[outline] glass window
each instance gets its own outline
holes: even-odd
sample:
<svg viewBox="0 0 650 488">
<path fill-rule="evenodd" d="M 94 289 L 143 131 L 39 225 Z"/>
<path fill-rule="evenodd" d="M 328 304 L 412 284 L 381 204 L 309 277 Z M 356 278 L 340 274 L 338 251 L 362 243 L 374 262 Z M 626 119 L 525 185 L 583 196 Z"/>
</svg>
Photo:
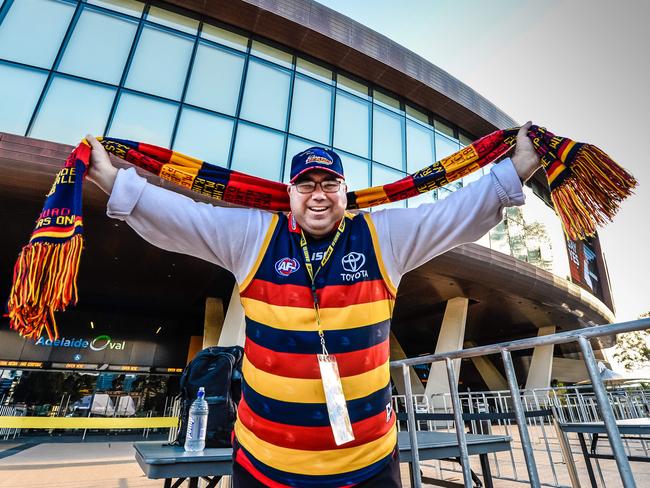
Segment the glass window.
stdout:
<svg viewBox="0 0 650 488">
<path fill-rule="evenodd" d="M 395 182 L 406 176 L 403 173 L 377 164 L 372 164 L 372 187 Z M 380 208 L 402 208 L 406 206 L 406 200 L 399 201 L 387 204 L 381 205 Z"/>
<path fill-rule="evenodd" d="M 201 37 L 213 42 L 242 51 L 247 51 L 248 40 L 246 37 L 218 27 L 208 24 L 204 24 L 201 33 Z"/>
<path fill-rule="evenodd" d="M 0 63 L 0 94 L 10 94 L 10 96 L 0 96 L 0 131 L 16 134 L 24 135 L 47 78 L 46 74 L 33 69 L 26 69 Z"/>
<path fill-rule="evenodd" d="M 288 137 L 284 173 L 283 180 L 285 183 L 289 183 L 290 179 L 291 161 L 294 156 L 299 153 L 315 145 L 312 142 L 301 139 L 294 137 L 290 136 Z"/>
<path fill-rule="evenodd" d="M 462 134 L 459 134 L 459 141 L 462 147 L 465 147 L 470 145 L 473 141 L 468 137 Z"/>
<path fill-rule="evenodd" d="M 336 97 L 334 136 L 334 146 L 349 152 L 365 157 L 369 157 L 369 134 L 370 104 L 358 98 L 337 90 Z"/>
<path fill-rule="evenodd" d="M 369 99 L 369 90 L 367 86 L 361 83 L 346 77 L 340 74 L 337 74 L 337 87 L 341 89 L 362 97 L 365 99 Z"/>
<path fill-rule="evenodd" d="M 125 14 L 139 17 L 141 15 L 144 8 L 144 3 L 136 0 L 87 0 L 89 4 L 99 5 L 105 8 L 117 11 Z"/>
<path fill-rule="evenodd" d="M 231 169 L 277 181 L 280 179 L 280 171 L 284 141 L 284 135 L 278 132 L 254 126 L 240 122 L 238 126 Z"/>
<path fill-rule="evenodd" d="M 235 115 L 236 111 L 245 59 L 243 55 L 238 54 L 203 43 L 198 46 L 185 100 L 188 103 L 230 115 Z"/>
<path fill-rule="evenodd" d="M 169 146 L 178 106 L 172 103 L 130 93 L 122 93 L 109 131 L 110 135 L 118 138 L 131 139 L 165 147 Z"/>
<path fill-rule="evenodd" d="M 356 156 L 342 152 L 338 152 L 343 164 L 345 178 L 349 191 L 364 189 L 370 187 L 369 174 L 369 160 L 360 158 Z"/>
<path fill-rule="evenodd" d="M 443 199 L 447 198 L 452 192 L 452 191 L 449 187 L 449 185 L 444 185 L 446 186 L 441 187 L 436 190 L 437 191 L 438 199 L 442 200 Z"/>
<path fill-rule="evenodd" d="M 434 121 L 434 126 L 437 130 L 450 137 L 455 137 L 453 128 L 451 126 L 436 119 Z"/>
<path fill-rule="evenodd" d="M 526 205 L 520 208 L 525 220 L 525 230 L 526 244 L 529 249 L 536 248 L 541 252 L 538 260 L 528 259 L 529 262 L 549 270 L 561 278 L 566 278 L 570 277 L 569 261 L 564 233 L 560 221 L 552 208 L 548 207 L 545 202 L 528 187 L 524 185 L 523 190 L 526 197 Z"/>
<path fill-rule="evenodd" d="M 408 105 L 406 105 L 406 112 L 407 118 L 411 118 L 420 122 L 427 125 L 427 126 L 432 128 L 429 122 L 429 116 L 424 113 L 416 109 L 415 109 Z"/>
<path fill-rule="evenodd" d="M 299 72 L 329 84 L 333 84 L 332 71 L 321 66 L 301 58 L 297 58 L 296 70 Z"/>
<path fill-rule="evenodd" d="M 428 129 L 418 123 L 407 120 L 406 124 L 407 138 L 407 171 L 411 174 L 435 162 L 434 143 L 434 134 L 432 129 Z"/>
<path fill-rule="evenodd" d="M 330 134 L 332 88 L 310 80 L 301 76 L 297 76 L 294 83 L 292 108 L 291 113 L 290 132 L 324 144 L 329 144 Z"/>
<path fill-rule="evenodd" d="M 375 103 L 376 103 L 386 108 L 392 109 L 400 111 L 400 102 L 396 99 L 385 94 L 377 90 L 373 90 L 373 96 Z"/>
<path fill-rule="evenodd" d="M 290 80 L 290 73 L 262 62 L 251 59 L 248 68 L 245 89 L 242 102 L 241 115 L 244 119 L 281 130 L 285 130 L 288 103 Z"/>
<path fill-rule="evenodd" d="M 174 150 L 220 166 L 227 167 L 234 123 L 233 119 L 210 114 L 194 109 L 185 107 L 182 111 L 174 144 Z"/>
<path fill-rule="evenodd" d="M 137 22 L 113 15 L 101 13 L 90 9 L 84 9 L 76 25 L 59 66 L 60 71 L 108 83 L 118 84 L 122 74 L 137 27 Z M 108 46 L 110 46 L 110 56 L 98 55 Z"/>
<path fill-rule="evenodd" d="M 380 162 L 398 169 L 403 169 L 403 143 L 404 117 L 388 110 L 382 108 L 375 105 L 373 109 L 374 116 L 373 121 L 373 151 L 372 156 L 373 160 Z"/>
<path fill-rule="evenodd" d="M 106 124 L 115 95 L 116 89 L 107 87 L 92 83 L 72 80 L 68 78 L 59 76 L 53 79 L 42 105 L 39 110 L 33 127 L 29 135 L 31 137 L 75 145 L 88 133 L 95 135 L 102 135 Z M 71 100 L 83 100 L 83 104 L 71 107 Z"/>
<path fill-rule="evenodd" d="M 288 68 L 293 68 L 293 58 L 292 54 L 286 52 L 258 41 L 253 41 L 251 47 L 251 54 L 263 59 Z"/>
<path fill-rule="evenodd" d="M 189 39 L 183 36 L 170 33 L 154 27 L 146 26 L 143 30 L 131 65 L 126 83 L 126 87 L 176 100 L 180 99 L 193 45 Z"/>
<path fill-rule="evenodd" d="M 51 68 L 74 11 L 74 5 L 55 0 L 20 0 L 13 3 L 0 27 L 0 58 L 11 60 L 40 67 Z"/>
<path fill-rule="evenodd" d="M 435 134 L 435 146 L 436 151 L 435 154 L 437 160 L 440 160 L 458 151 L 459 151 L 460 147 L 458 141 L 449 138 L 437 132 Z"/>
<path fill-rule="evenodd" d="M 509 255 L 511 255 L 510 243 L 509 242 L 508 232 L 507 219 L 505 219 L 499 223 L 499 224 L 489 231 L 490 249 Z"/>
<path fill-rule="evenodd" d="M 147 15 L 147 20 L 178 30 L 195 35 L 198 29 L 199 21 L 155 6 L 151 6 Z"/>
</svg>

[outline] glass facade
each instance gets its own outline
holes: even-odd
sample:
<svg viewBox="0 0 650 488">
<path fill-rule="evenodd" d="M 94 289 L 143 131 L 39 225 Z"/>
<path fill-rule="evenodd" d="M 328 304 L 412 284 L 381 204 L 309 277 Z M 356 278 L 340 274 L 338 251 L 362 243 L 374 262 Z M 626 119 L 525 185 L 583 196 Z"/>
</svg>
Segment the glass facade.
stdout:
<svg viewBox="0 0 650 488">
<path fill-rule="evenodd" d="M 349 188 L 357 189 L 397 180 L 464 147 L 472 138 L 446 122 L 368 84 L 294 52 L 191 14 L 185 16 L 133 0 L 6 0 L 0 4 L 0 91 L 11 96 L 0 97 L 0 131 L 71 144 L 80 140 L 87 132 L 143 141 L 167 147 L 222 165 L 271 179 L 288 181 L 291 155 L 316 144 L 335 148 L 343 158 Z M 547 205 L 530 192 L 525 209 L 510 209 L 501 224 L 478 242 L 566 277 L 569 265 L 559 222 Z M 481 176 L 475 173 L 442 189 L 391 206 L 415 206 L 440 199 Z"/>
</svg>

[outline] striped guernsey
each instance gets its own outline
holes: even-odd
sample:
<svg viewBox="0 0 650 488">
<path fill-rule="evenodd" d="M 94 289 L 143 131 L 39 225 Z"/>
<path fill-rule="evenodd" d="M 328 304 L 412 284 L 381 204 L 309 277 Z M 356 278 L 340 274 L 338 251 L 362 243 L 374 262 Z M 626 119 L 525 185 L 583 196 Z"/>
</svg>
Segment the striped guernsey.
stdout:
<svg viewBox="0 0 650 488">
<path fill-rule="evenodd" d="M 395 297 L 395 289 L 384 269 L 374 227 L 368 215 L 345 213 L 345 229 L 326 264 L 317 275 L 315 283 L 327 348 L 336 357 L 355 439 L 337 447 L 330 426 L 317 357 L 321 352 L 310 279 L 300 245 L 300 230 L 293 219 L 282 214 L 274 215 L 257 260 L 248 276 L 240 285 L 240 294 L 246 317 L 246 335 L 242 395 L 235 427 L 235 460 L 266 486 L 337 487 L 357 484 L 377 474 L 389 463 L 396 447 L 395 416 L 390 405 L 389 343 L 390 323 Z"/>
</svg>

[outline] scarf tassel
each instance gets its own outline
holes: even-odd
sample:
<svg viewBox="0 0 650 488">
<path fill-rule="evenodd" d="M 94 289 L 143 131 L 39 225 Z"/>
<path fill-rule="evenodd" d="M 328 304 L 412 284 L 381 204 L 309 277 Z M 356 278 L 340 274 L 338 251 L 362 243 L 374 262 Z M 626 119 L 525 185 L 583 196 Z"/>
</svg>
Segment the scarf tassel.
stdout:
<svg viewBox="0 0 650 488">
<path fill-rule="evenodd" d="M 35 242 L 29 244 L 22 249 L 14 267 L 13 284 L 8 305 L 11 328 L 17 331 L 22 336 L 36 341 L 45 331 L 51 341 L 59 337 L 54 311 L 64 311 L 69 304 L 76 304 L 78 296 L 76 283 L 83 243 L 83 235 L 79 234 L 62 243 Z"/>
<path fill-rule="evenodd" d="M 612 220 L 623 200 L 632 194 L 637 182 L 634 177 L 611 159 L 608 155 L 594 145 L 584 144 L 577 153 L 574 160 L 568 164 L 570 173 L 564 181 L 551 191 L 551 197 L 558 214 L 562 221 L 567 235 L 574 240 L 584 239 L 595 234 L 597 225 L 602 225 Z"/>
</svg>

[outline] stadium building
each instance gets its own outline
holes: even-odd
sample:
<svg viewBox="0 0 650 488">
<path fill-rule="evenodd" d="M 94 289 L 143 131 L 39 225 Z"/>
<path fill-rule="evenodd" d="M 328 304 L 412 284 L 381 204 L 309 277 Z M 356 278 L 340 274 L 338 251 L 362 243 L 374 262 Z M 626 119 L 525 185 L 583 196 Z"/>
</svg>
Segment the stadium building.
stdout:
<svg viewBox="0 0 650 488">
<path fill-rule="evenodd" d="M 143 2 L 132 0 L 0 0 L 0 213 L 3 239 L 0 245 L 0 296 L 7 299 L 16 255 L 27 241 L 55 174 L 74 144 L 89 132 L 157 144 L 237 170 L 286 182 L 292 155 L 312 145 L 332 146 L 342 157 L 351 190 L 394 181 L 456 151 L 485 134 L 519 124 L 461 81 L 377 32 L 311 0 L 238 0 Z M 127 225 L 105 217 L 106 195 L 89 183 L 85 190 L 85 248 L 79 277 L 80 303 L 57 318 L 63 336 L 58 343 L 26 341 L 9 329 L 7 317 L 0 318 L 0 364 L 4 394 L 15 392 L 21 373 L 35 389 L 43 375 L 73 370 L 86 378 L 86 390 L 130 389 L 136 380 L 158 379 L 171 384 L 194 353 L 205 345 L 242 341 L 243 310 L 229 272 L 197 259 L 160 250 L 143 241 Z M 613 306 L 606 266 L 598 239 L 578 243 L 567 239 L 551 207 L 546 179 L 539 173 L 525 186 L 527 205 L 505 211 L 502 222 L 476 243 L 464 245 L 407 274 L 401 283 L 394 316 L 391 350 L 395 359 L 612 322 Z M 587 377 L 574 345 L 542 347 L 514 355 L 520 383 L 529 387 L 546 387 L 551 381 L 574 382 Z M 461 389 L 498 389 L 506 386 L 499 357 L 463 361 L 460 371 Z M 473 174 L 449 186 L 392 206 L 432 204 L 482 175 Z M 412 379 L 418 391 L 437 392 L 447 389 L 445 375 L 418 370 Z"/>
</svg>

